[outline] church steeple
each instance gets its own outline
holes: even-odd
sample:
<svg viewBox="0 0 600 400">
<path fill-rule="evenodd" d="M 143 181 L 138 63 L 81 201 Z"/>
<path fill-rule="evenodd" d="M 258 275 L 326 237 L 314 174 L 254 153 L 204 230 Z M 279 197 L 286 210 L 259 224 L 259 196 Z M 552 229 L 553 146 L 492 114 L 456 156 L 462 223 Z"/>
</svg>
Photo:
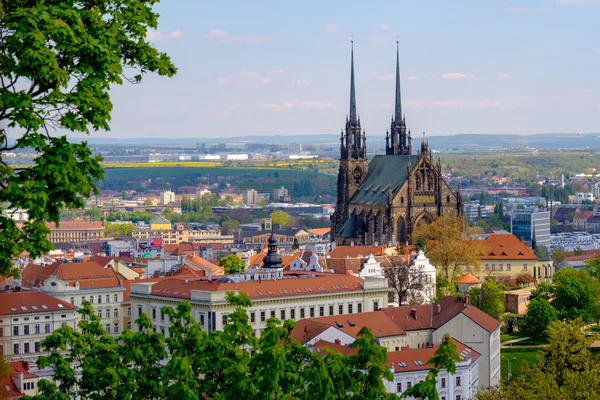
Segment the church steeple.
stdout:
<svg viewBox="0 0 600 400">
<path fill-rule="evenodd" d="M 349 118 L 350 122 L 357 122 L 356 99 L 355 86 L 354 69 L 353 40 L 351 42 L 351 71 L 350 94 L 350 105 Z"/>
<path fill-rule="evenodd" d="M 356 97 L 355 75 L 354 68 L 354 57 L 353 46 L 354 40 L 351 40 L 351 55 L 350 78 L 350 105 L 349 114 L 346 121 L 345 134 L 345 146 L 342 150 L 341 159 L 345 159 L 366 160 L 366 143 L 364 138 L 361 134 L 361 122 L 357 112 Z"/>
<path fill-rule="evenodd" d="M 399 41 L 397 40 L 396 68 L 395 87 L 395 107 L 392 119 L 390 132 L 391 132 L 389 143 L 386 143 L 386 155 L 410 155 L 411 149 L 410 142 L 410 138 L 407 139 L 405 118 L 402 114 L 400 77 L 399 54 Z"/>
</svg>

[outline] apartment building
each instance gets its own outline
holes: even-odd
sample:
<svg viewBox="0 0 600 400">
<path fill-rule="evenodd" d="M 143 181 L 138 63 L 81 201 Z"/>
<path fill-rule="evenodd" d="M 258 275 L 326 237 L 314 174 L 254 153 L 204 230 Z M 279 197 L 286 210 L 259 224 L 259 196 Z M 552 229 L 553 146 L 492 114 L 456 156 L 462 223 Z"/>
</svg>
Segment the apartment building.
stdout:
<svg viewBox="0 0 600 400">
<path fill-rule="evenodd" d="M 46 223 L 50 231 L 48 238 L 52 243 L 72 243 L 93 240 L 97 240 L 103 238 L 103 222 L 72 221 L 61 221 L 57 227 L 54 223 Z"/>
</svg>

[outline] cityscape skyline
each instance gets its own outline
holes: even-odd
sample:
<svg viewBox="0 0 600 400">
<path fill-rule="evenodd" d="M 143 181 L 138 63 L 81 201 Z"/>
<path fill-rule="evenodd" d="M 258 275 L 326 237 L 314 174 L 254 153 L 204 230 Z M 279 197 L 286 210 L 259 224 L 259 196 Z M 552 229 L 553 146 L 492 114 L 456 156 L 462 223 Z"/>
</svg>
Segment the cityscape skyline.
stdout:
<svg viewBox="0 0 600 400">
<path fill-rule="evenodd" d="M 113 105 L 111 132 L 94 133 L 91 137 L 140 138 L 149 137 L 193 138 L 319 134 L 338 134 L 343 127 L 349 106 L 350 56 L 350 36 L 354 38 L 357 109 L 368 138 L 384 136 L 394 109 L 394 79 L 397 36 L 400 41 L 400 68 L 404 114 L 414 137 L 475 133 L 531 134 L 536 133 L 587 133 L 600 131 L 596 116 L 600 108 L 600 43 L 594 35 L 594 22 L 600 15 L 599 2 L 594 0 L 539 0 L 524 2 L 488 2 L 461 1 L 452 3 L 402 4 L 386 1 L 374 7 L 356 2 L 278 4 L 273 2 L 243 3 L 228 9 L 216 2 L 200 4 L 187 0 L 178 3 L 162 2 L 155 8 L 160 14 L 158 31 L 148 31 L 148 37 L 160 50 L 168 53 L 180 71 L 172 80 L 150 75 L 139 85 L 126 85 L 112 89 Z"/>
</svg>

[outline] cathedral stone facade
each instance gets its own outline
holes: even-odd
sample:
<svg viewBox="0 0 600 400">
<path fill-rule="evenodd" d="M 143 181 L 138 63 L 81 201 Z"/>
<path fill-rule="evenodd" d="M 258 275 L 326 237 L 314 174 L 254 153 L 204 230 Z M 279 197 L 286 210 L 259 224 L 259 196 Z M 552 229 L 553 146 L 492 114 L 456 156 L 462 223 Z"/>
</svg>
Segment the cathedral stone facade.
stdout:
<svg viewBox="0 0 600 400">
<path fill-rule="evenodd" d="M 350 112 L 340 138 L 340 161 L 337 185 L 337 199 L 336 208 L 332 218 L 332 231 L 337 245 L 391 245 L 407 241 L 416 225 L 422 222 L 429 223 L 437 217 L 449 213 L 462 214 L 462 203 L 459 191 L 454 192 L 443 179 L 440 160 L 435 161 L 427 141 L 423 140 L 417 154 L 412 155 L 411 134 L 407 131 L 405 117 L 402 115 L 398 48 L 396 63 L 396 86 L 395 109 L 390 128 L 386 135 L 386 155 L 375 155 L 371 161 L 367 163 L 366 150 L 366 137 L 357 114 L 354 75 L 354 59 L 352 50 L 351 59 Z"/>
</svg>

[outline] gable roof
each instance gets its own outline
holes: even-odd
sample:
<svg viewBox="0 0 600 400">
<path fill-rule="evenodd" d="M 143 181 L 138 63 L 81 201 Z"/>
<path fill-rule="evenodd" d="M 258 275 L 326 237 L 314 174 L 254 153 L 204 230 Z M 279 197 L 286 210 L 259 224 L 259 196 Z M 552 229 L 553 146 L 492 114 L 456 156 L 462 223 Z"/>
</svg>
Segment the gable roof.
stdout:
<svg viewBox="0 0 600 400">
<path fill-rule="evenodd" d="M 417 164 L 419 157 L 414 155 L 376 155 L 370 162 L 368 168 L 368 172 L 365 180 L 356 190 L 349 202 L 351 204 L 386 206 L 388 199 L 388 193 L 396 193 L 405 182 L 408 176 L 408 171 L 407 167 L 410 162 L 413 166 Z"/>
<path fill-rule="evenodd" d="M 25 290 L 20 292 L 4 292 L 0 293 L 0 315 L 15 315 L 29 313 L 36 313 L 52 311 L 59 311 L 74 310 L 78 307 L 63 301 L 55 297 L 40 291 L 31 291 Z"/>
<path fill-rule="evenodd" d="M 384 253 L 386 248 L 383 246 L 337 246 L 326 255 L 332 258 L 342 258 L 349 257 L 353 258 L 360 257 L 366 257 L 372 254 L 375 256 L 382 256 Z"/>
<path fill-rule="evenodd" d="M 397 351 L 388 352 L 387 355 L 388 360 L 386 364 L 389 367 L 393 367 L 394 371 L 398 373 L 431 369 L 434 366 L 427 363 L 432 358 L 439 347 L 439 343 L 432 346 L 419 349 L 408 349 Z M 457 340 L 453 338 L 452 339 L 455 345 L 461 361 L 465 361 L 479 357 L 479 353 Z"/>
<path fill-rule="evenodd" d="M 150 219 L 150 224 L 170 224 L 171 222 L 165 218 L 161 216 L 159 216 L 155 218 L 151 220 Z"/>
<path fill-rule="evenodd" d="M 478 278 L 473 275 L 469 273 L 466 273 L 454 281 L 455 283 L 464 284 L 477 284 L 482 282 L 478 279 Z"/>
<path fill-rule="evenodd" d="M 25 287 L 40 287 L 46 279 L 52 276 L 64 281 L 70 286 L 75 286 L 78 282 L 80 289 L 115 287 L 121 286 L 115 271 L 111 268 L 104 267 L 96 262 L 80 262 L 78 263 L 55 263 L 47 267 L 30 264 L 22 271 L 22 282 Z"/>
<path fill-rule="evenodd" d="M 313 234 L 319 236 L 321 236 L 330 233 L 331 229 L 332 228 L 329 227 L 325 228 L 319 228 L 309 229 L 308 231 Z"/>
<path fill-rule="evenodd" d="M 481 244 L 488 248 L 485 255 L 480 258 L 483 260 L 512 260 L 516 259 L 529 260 L 538 260 L 533 250 L 512 234 L 490 234 L 487 238 L 481 241 Z"/>
<path fill-rule="evenodd" d="M 113 259 L 112 257 L 96 255 L 94 255 L 85 260 L 88 262 L 95 262 L 99 264 L 104 267 L 108 265 Z"/>
</svg>

